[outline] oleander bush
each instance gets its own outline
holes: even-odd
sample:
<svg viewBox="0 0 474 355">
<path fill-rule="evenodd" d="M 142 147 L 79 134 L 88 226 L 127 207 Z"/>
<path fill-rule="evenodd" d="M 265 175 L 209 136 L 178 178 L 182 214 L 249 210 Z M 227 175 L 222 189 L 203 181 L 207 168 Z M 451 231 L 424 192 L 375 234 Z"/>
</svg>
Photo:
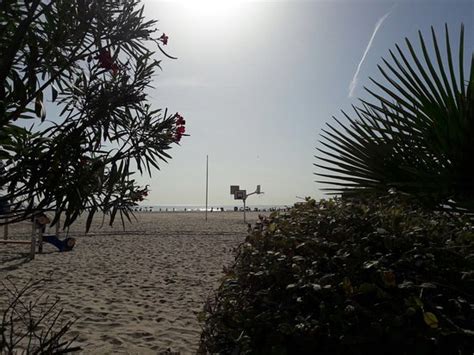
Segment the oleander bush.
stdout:
<svg viewBox="0 0 474 355">
<path fill-rule="evenodd" d="M 0 0 L 0 225 L 30 220 L 40 212 L 54 214 L 52 225 L 61 220 L 63 227 L 68 227 L 83 213 L 88 215 L 86 226 L 87 231 L 96 212 L 105 214 L 112 225 L 116 216 L 129 221 L 134 207 L 148 195 L 148 186 L 140 186 L 134 174 L 151 173 L 171 158 L 170 150 L 185 135 L 185 120 L 179 113 L 171 114 L 165 109 L 153 108 L 148 93 L 161 62 L 159 56 L 173 58 L 164 51 L 169 39 L 165 32 L 158 36 L 157 21 L 146 19 L 141 0 Z"/>
<path fill-rule="evenodd" d="M 200 353 L 242 354 L 472 354 L 474 340 L 474 225 L 465 215 L 427 211 L 415 201 L 398 195 L 367 199 L 339 199 L 316 201 L 312 200 L 296 205 L 288 212 L 274 214 L 254 229 L 239 248 L 234 266 L 226 270 L 226 275 L 215 296 L 209 300 L 202 315 L 204 322 Z"/>
</svg>

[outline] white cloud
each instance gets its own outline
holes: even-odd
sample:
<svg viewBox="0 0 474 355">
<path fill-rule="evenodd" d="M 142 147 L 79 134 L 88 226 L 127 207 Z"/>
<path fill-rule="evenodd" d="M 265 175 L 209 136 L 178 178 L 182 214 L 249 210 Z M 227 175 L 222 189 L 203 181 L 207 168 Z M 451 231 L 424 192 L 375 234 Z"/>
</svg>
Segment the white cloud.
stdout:
<svg viewBox="0 0 474 355">
<path fill-rule="evenodd" d="M 358 81 L 358 76 L 362 65 L 371 47 L 376 34 L 379 29 L 388 16 L 390 15 L 393 9 L 393 6 L 392 9 L 379 19 L 376 24 L 368 44 L 358 65 L 354 75 L 349 85 L 349 97 L 352 97 Z"/>
</svg>

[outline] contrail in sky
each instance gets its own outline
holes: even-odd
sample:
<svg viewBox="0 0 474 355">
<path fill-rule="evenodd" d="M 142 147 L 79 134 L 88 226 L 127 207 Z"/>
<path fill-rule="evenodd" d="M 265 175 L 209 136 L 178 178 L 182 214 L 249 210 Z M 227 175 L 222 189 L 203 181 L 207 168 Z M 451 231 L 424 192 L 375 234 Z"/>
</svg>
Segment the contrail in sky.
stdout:
<svg viewBox="0 0 474 355">
<path fill-rule="evenodd" d="M 385 15 L 378 20 L 375 26 L 375 27 L 368 44 L 358 65 L 355 73 L 349 86 L 349 97 L 352 97 L 353 95 L 354 90 L 357 84 L 359 72 L 368 52 L 369 52 L 376 34 L 379 29 L 388 16 L 390 15 L 393 9 L 393 6 Z"/>
</svg>

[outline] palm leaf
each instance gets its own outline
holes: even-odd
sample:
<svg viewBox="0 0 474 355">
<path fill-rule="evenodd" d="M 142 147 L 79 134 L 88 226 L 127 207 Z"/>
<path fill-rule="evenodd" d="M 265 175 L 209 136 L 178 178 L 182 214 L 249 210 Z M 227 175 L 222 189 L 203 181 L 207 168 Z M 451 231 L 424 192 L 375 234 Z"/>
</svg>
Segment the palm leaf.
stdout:
<svg viewBox="0 0 474 355">
<path fill-rule="evenodd" d="M 459 208 L 469 208 L 474 212 L 474 167 L 471 161 L 474 154 L 474 147 L 471 143 L 474 132 L 474 55 L 472 56 L 468 82 L 464 81 L 464 26 L 461 26 L 458 56 L 459 60 L 458 71 L 455 70 L 448 29 L 445 25 L 445 37 L 446 55 L 444 60 L 435 31 L 431 27 L 432 52 L 420 31 L 419 36 L 419 52 L 409 39 L 405 39 L 407 54 L 396 44 L 396 51 L 389 51 L 392 62 L 383 59 L 383 64 L 378 67 L 385 83 L 369 78 L 380 92 L 365 88 L 375 101 L 361 100 L 362 106 L 353 108 L 358 119 L 351 118 L 343 111 L 347 124 L 335 118 L 338 127 L 327 124 L 329 130 L 323 129 L 321 144 L 327 149 L 317 148 L 319 162 L 314 165 L 324 171 L 315 174 L 331 180 L 318 181 L 333 186 L 325 190 L 334 193 L 351 191 L 385 193 L 394 186 L 399 191 L 415 195 L 437 208 L 453 199 Z"/>
</svg>

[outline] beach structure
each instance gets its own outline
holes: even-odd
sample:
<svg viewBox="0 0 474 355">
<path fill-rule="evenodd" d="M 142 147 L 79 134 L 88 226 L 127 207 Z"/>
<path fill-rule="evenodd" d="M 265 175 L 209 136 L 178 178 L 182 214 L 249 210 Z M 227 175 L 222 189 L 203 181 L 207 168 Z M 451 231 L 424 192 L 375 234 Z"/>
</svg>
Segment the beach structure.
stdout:
<svg viewBox="0 0 474 355">
<path fill-rule="evenodd" d="M 39 254 L 43 252 L 43 242 L 47 242 L 57 247 L 59 251 L 71 251 L 75 244 L 75 238 L 67 238 L 63 240 L 58 239 L 59 233 L 60 220 L 56 224 L 56 231 L 55 235 L 44 235 L 46 227 L 51 221 L 48 216 L 43 213 L 39 213 L 33 217 L 31 221 L 31 239 L 9 239 L 8 224 L 4 225 L 4 239 L 0 239 L 0 244 L 5 244 L 30 245 L 30 258 L 32 261 L 35 257 L 36 251 L 37 249 Z M 8 221 L 8 217 L 3 217 L 6 224 Z"/>
<path fill-rule="evenodd" d="M 246 199 L 250 196 L 256 194 L 264 194 L 261 190 L 261 185 L 257 185 L 257 187 L 255 191 L 251 193 L 247 194 L 247 190 L 241 190 L 239 186 L 240 185 L 231 185 L 230 188 L 230 194 L 233 195 L 235 200 L 242 200 L 243 202 L 244 222 L 245 224 L 246 222 Z"/>
<path fill-rule="evenodd" d="M 31 237 L 28 241 L 27 239 L 21 240 L 13 239 L 9 239 L 8 230 L 8 224 L 4 224 L 4 239 L 0 240 L 0 244 L 14 244 L 25 245 L 30 244 L 30 259 L 34 259 L 36 251 L 36 245 L 38 245 L 38 252 L 41 253 L 43 248 L 43 235 L 45 228 L 46 224 L 50 223 L 49 218 L 45 214 L 41 213 L 42 214 L 35 215 L 32 219 L 32 226 Z M 9 222 L 8 221 L 8 217 L 4 217 L 5 223 Z"/>
<path fill-rule="evenodd" d="M 0 197 L 0 215 L 4 218 L 2 218 L 4 222 L 4 240 L 8 240 L 9 232 L 9 227 L 8 229 L 9 223 L 8 224 L 9 221 L 8 214 L 10 211 L 9 205 L 7 201 L 2 197 Z"/>
<path fill-rule="evenodd" d="M 206 194 L 205 211 L 205 219 L 207 222 L 208 218 L 208 214 L 207 216 L 208 210 L 208 155 L 206 155 Z"/>
</svg>

